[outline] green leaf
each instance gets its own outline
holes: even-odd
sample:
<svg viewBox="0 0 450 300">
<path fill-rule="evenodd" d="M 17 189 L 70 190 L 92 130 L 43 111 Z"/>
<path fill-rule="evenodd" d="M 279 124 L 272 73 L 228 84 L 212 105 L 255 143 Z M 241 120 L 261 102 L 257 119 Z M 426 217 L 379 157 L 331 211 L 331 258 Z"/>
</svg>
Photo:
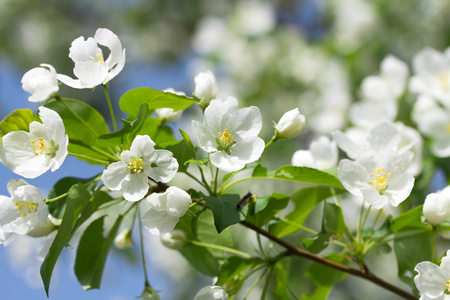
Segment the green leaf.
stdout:
<svg viewBox="0 0 450 300">
<path fill-rule="evenodd" d="M 69 177 L 65 177 L 57 181 L 55 185 L 51 189 L 48 194 L 48 199 L 55 198 L 68 192 L 70 188 L 76 184 L 81 183 L 86 183 L 92 181 L 97 175 L 93 177 L 85 179 L 83 178 Z M 58 219 L 62 219 L 65 212 L 66 206 L 67 196 L 62 198 L 57 201 L 49 203 L 48 206 L 50 214 L 54 217 Z M 86 188 L 91 191 L 96 187 L 97 182 L 93 182 Z"/>
<path fill-rule="evenodd" d="M 392 220 L 390 227 L 391 233 L 395 233 L 412 230 L 423 229 L 431 231 L 432 230 L 432 226 L 424 224 L 421 218 L 422 214 L 423 204 L 415 208 L 408 211 L 400 215 Z"/>
<path fill-rule="evenodd" d="M 108 127 L 102 115 L 95 109 L 84 102 L 77 100 L 64 98 L 60 101 L 56 100 L 52 100 L 48 102 L 44 106 L 57 112 L 63 120 L 66 132 L 70 140 L 81 141 L 90 145 L 96 145 L 97 139 L 100 135 L 109 133 Z M 84 121 L 80 123 L 80 119 Z M 66 105 L 70 108 L 69 110 Z M 66 104 L 65 106 L 62 102 Z"/>
<path fill-rule="evenodd" d="M 185 132 L 181 129 L 179 129 L 180 132 L 188 147 L 192 154 L 195 154 L 195 149 L 191 140 L 187 133 Z"/>
<path fill-rule="evenodd" d="M 238 292 L 247 277 L 252 271 L 255 267 L 264 262 L 262 259 L 256 257 L 254 258 L 245 258 L 234 256 L 232 256 L 227 258 L 220 268 L 217 284 L 223 287 L 228 291 L 229 295 L 233 295 Z"/>
<path fill-rule="evenodd" d="M 269 222 L 276 214 L 287 206 L 289 202 L 289 196 L 282 194 L 277 193 L 273 193 L 270 197 L 258 197 L 254 205 L 255 209 L 255 214 L 252 215 L 248 214 L 246 220 L 247 221 L 259 227 Z"/>
<path fill-rule="evenodd" d="M 62 221 L 57 233 L 48 253 L 41 266 L 40 271 L 47 297 L 49 294 L 49 289 L 51 276 L 57 260 L 61 252 L 71 239 L 78 217 L 90 198 L 90 194 L 86 188 L 81 184 L 76 184 L 70 188 L 67 198 L 67 204 Z"/>
<path fill-rule="evenodd" d="M 85 144 L 79 144 L 79 142 L 75 143 L 69 143 L 68 150 L 69 153 L 74 156 L 78 158 L 77 159 L 88 162 L 89 164 L 106 166 L 110 164 L 110 160 L 111 160 L 109 157 L 99 153 L 99 152 L 92 150 L 89 145 Z"/>
<path fill-rule="evenodd" d="M 344 189 L 338 178 L 331 174 L 330 173 L 311 168 L 306 167 L 284 166 L 276 170 L 274 176 L 276 178 L 285 180 L 302 182 L 307 183 L 311 183 L 315 184 L 322 185 Z"/>
<path fill-rule="evenodd" d="M 157 90 L 150 88 L 145 87 L 133 89 L 125 93 L 121 98 L 119 102 L 120 107 L 122 111 L 128 114 L 130 118 L 134 119 L 138 114 L 139 109 L 140 105 L 146 103 L 149 109 L 164 108 L 173 108 L 174 111 L 183 110 L 187 108 L 191 105 L 196 102 L 196 101 L 191 98 L 184 96 L 162 91 Z"/>
<path fill-rule="evenodd" d="M 343 216 L 341 208 L 335 204 L 331 203 L 325 202 L 324 207 L 323 217 L 323 221 L 322 225 L 323 231 L 329 234 L 334 234 L 339 237 L 342 237 L 346 227 Z"/>
<path fill-rule="evenodd" d="M 17 109 L 12 112 L 7 116 L 0 122 L 0 138 L 10 132 L 15 131 L 25 131 L 29 132 L 29 124 L 37 119 L 32 111 L 28 109 Z"/>
<path fill-rule="evenodd" d="M 289 290 L 288 283 L 288 274 L 282 263 L 280 261 L 275 264 L 276 277 L 275 278 L 275 287 L 274 291 L 276 295 L 280 297 L 280 299 L 289 299 L 289 295 L 288 290 Z"/>
<path fill-rule="evenodd" d="M 197 221 L 196 228 L 196 235 L 199 240 L 203 242 L 224 246 L 228 247 L 233 248 L 234 244 L 233 236 L 230 229 L 228 228 L 224 230 L 219 234 L 213 227 L 214 222 L 214 218 L 212 213 L 210 210 L 206 210 L 199 216 Z M 213 255 L 221 257 L 223 251 L 219 250 L 210 249 Z"/>
<path fill-rule="evenodd" d="M 160 147 L 170 151 L 173 153 L 174 158 L 176 158 L 179 165 L 178 171 L 182 172 L 183 171 L 187 170 L 188 164 L 187 166 L 187 162 L 192 158 L 192 155 L 185 141 L 186 140 L 179 140 L 177 141 L 166 142 L 166 143 L 160 145 Z"/>
<path fill-rule="evenodd" d="M 109 250 L 112 245 L 120 224 L 122 220 L 122 216 L 119 216 L 105 239 L 103 236 L 103 230 L 104 216 L 92 222 L 82 235 L 78 246 L 74 269 L 77 277 L 84 290 L 100 288 L 100 285 L 104 267 Z"/>
<path fill-rule="evenodd" d="M 254 169 L 252 173 L 252 177 L 267 177 L 267 168 L 263 167 L 259 162 L 256 167 Z"/>
<path fill-rule="evenodd" d="M 419 262 L 431 260 L 432 251 L 431 246 L 432 245 L 431 238 L 432 232 L 424 232 L 426 233 L 421 233 L 405 238 L 401 238 L 401 233 L 396 235 L 395 234 L 394 246 L 394 250 L 397 260 L 399 278 L 413 288 L 415 287 L 414 280 L 415 273 L 414 268 Z"/>
<path fill-rule="evenodd" d="M 303 224 L 309 214 L 317 204 L 325 199 L 333 196 L 329 188 L 319 187 L 307 187 L 298 190 L 290 195 L 291 199 L 292 199 L 296 206 L 295 210 L 284 217 L 292 223 L 288 223 L 283 222 L 270 225 L 269 230 L 271 233 L 278 237 L 282 237 L 295 232 L 299 230 L 301 225 Z M 336 190 L 336 194 L 339 194 L 345 192 L 342 190 Z"/>
<path fill-rule="evenodd" d="M 213 213 L 214 217 L 214 223 L 216 228 L 219 233 L 229 226 L 240 222 L 245 219 L 245 214 L 241 211 L 236 211 L 236 206 L 240 199 L 240 196 L 236 194 L 228 194 L 220 197 L 208 196 L 204 196 L 202 197 L 206 203 L 211 209 Z"/>
<path fill-rule="evenodd" d="M 208 168 L 206 164 L 209 160 L 209 158 L 207 158 L 200 160 L 190 159 L 186 160 L 184 164 L 185 165 L 185 169 L 187 169 L 187 163 L 194 163 L 196 164 L 206 172 L 208 171 Z"/>
<path fill-rule="evenodd" d="M 329 240 L 332 235 L 333 234 L 327 233 L 322 231 L 316 235 L 311 237 L 302 239 L 303 244 L 306 249 L 310 252 L 314 253 L 318 253 L 327 248 L 329 244 Z"/>
<path fill-rule="evenodd" d="M 94 213 L 95 213 L 100 206 L 110 201 L 114 200 L 107 192 L 100 190 L 96 190 L 93 194 L 90 201 L 88 203 L 83 210 L 77 223 L 77 227 L 79 227 L 84 222 Z"/>
<path fill-rule="evenodd" d="M 308 268 L 305 275 L 307 276 L 316 287 L 316 289 L 312 295 L 307 296 L 303 296 L 302 299 L 315 300 L 325 300 L 334 285 L 348 275 L 347 273 L 343 272 L 320 263 L 314 262 Z M 333 254 L 326 256 L 326 258 L 335 262 L 347 264 L 347 260 L 345 258 L 345 254 Z"/>
</svg>

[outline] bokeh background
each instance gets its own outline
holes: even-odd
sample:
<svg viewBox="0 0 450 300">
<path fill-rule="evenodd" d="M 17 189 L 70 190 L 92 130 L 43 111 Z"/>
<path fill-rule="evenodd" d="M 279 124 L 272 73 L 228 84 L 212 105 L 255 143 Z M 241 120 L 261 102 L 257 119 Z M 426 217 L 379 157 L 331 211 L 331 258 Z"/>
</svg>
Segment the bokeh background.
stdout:
<svg viewBox="0 0 450 300">
<path fill-rule="evenodd" d="M 378 73 L 381 60 L 391 53 L 411 66 L 412 56 L 427 45 L 442 51 L 450 44 L 450 2 L 446 0 L 329 0 L 232 1 L 210 0 L 132 0 L 62 1 L 0 0 L 0 115 L 2 119 L 17 107 L 37 110 L 38 105 L 28 102 L 28 94 L 22 90 L 20 81 L 23 74 L 41 63 L 52 64 L 59 73 L 72 76 L 73 63 L 68 57 L 70 43 L 79 36 L 93 36 L 97 28 L 105 27 L 117 34 L 127 52 L 126 68 L 110 84 L 110 92 L 117 111 L 119 97 L 129 89 L 146 86 L 161 90 L 170 87 L 189 95 L 193 92 L 195 75 L 201 71 L 212 70 L 218 81 L 220 98 L 234 96 L 239 99 L 240 106 L 257 105 L 261 110 L 265 123 L 261 136 L 268 142 L 273 132 L 271 121 L 277 121 L 285 111 L 298 106 L 307 119 L 307 128 L 300 138 L 276 144 L 265 154 L 265 166 L 271 168 L 290 163 L 293 151 L 306 147 L 312 138 L 348 126 L 348 108 L 358 99 L 360 82 L 365 76 Z M 145 286 L 136 245 L 131 251 L 112 251 L 108 259 L 101 290 L 84 292 L 73 274 L 74 249 L 65 249 L 53 276 L 50 291 L 50 299 L 137 299 Z M 36 258 L 40 245 L 40 240 L 25 237 L 6 247 L 0 246 L 0 299 L 47 299 L 39 276 L 40 261 Z M 175 251 L 163 248 L 157 238 L 146 236 L 148 265 L 151 283 L 160 293 L 162 299 L 191 299 L 202 286 L 212 283 L 212 279 L 197 275 Z M 40 187 L 44 196 L 57 180 L 66 176 L 89 177 L 103 170 L 69 157 L 60 170 L 27 182 Z M 397 299 L 358 279 L 348 278 L 333 291 L 333 299 L 361 299 L 361 293 L 377 293 L 374 299 Z M 81 99 L 104 113 L 105 119 L 109 117 L 102 89 L 77 91 L 61 85 L 60 94 L 65 97 Z M 7 195 L 6 186 L 9 179 L 19 177 L 0 164 L 0 194 Z M 199 112 L 191 108 L 175 126 L 189 127 L 189 120 Z M 298 260 L 299 275 L 305 262 Z M 298 286 L 308 285 L 299 277 Z"/>
</svg>

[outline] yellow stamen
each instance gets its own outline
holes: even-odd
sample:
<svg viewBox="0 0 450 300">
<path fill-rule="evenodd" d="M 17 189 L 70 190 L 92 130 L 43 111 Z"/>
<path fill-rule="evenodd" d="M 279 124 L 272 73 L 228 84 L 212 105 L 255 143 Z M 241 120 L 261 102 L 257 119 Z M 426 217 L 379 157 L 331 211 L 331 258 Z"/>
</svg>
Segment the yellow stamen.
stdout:
<svg viewBox="0 0 450 300">
<path fill-rule="evenodd" d="M 97 62 L 96 59 L 94 57 L 90 56 L 90 60 L 91 58 L 95 63 L 97 65 L 103 65 L 104 63 L 104 59 L 102 53 L 97 53 L 96 57 L 98 60 Z"/>
<path fill-rule="evenodd" d="M 27 216 L 27 214 L 36 212 L 38 207 L 39 203 L 30 202 L 22 201 L 17 201 L 19 202 L 14 202 L 14 204 L 16 207 L 18 213 L 22 213 L 19 215 L 23 218 Z"/>
<path fill-rule="evenodd" d="M 143 171 L 143 165 L 142 167 L 143 161 L 143 159 L 141 158 L 137 159 L 134 157 L 133 156 L 132 162 L 127 164 L 131 174 L 139 173 Z"/>
<path fill-rule="evenodd" d="M 220 131 L 218 134 L 220 137 L 220 147 L 223 149 L 227 149 L 233 142 L 233 138 L 231 134 L 230 134 L 228 129 L 225 129 L 222 134 Z"/>
<path fill-rule="evenodd" d="M 371 176 L 371 180 L 369 183 L 371 188 L 377 190 L 381 193 L 388 188 L 388 186 L 387 182 L 389 178 L 391 175 L 391 173 L 387 173 L 387 175 L 384 169 L 385 168 L 378 169 L 374 168 L 373 170 L 376 174 L 373 173 L 369 176 Z"/>
<path fill-rule="evenodd" d="M 440 84 L 442 88 L 446 91 L 448 90 L 449 86 L 449 73 L 447 72 L 441 72 L 440 74 L 439 72 L 438 79 Z"/>
<path fill-rule="evenodd" d="M 30 141 L 31 145 L 33 148 L 33 153 L 36 155 L 42 154 L 47 148 L 43 139 L 44 138 L 38 138 L 37 141 L 37 143 L 35 139 L 34 139 Z"/>
</svg>

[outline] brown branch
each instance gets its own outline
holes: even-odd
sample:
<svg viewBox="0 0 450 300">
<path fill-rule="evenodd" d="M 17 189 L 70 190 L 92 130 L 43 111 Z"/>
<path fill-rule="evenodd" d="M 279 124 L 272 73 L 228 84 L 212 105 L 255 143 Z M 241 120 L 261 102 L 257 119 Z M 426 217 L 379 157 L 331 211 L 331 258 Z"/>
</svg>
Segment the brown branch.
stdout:
<svg viewBox="0 0 450 300">
<path fill-rule="evenodd" d="M 319 256 L 304 250 L 296 247 L 285 241 L 271 234 L 267 231 L 248 222 L 242 221 L 240 224 L 260 234 L 282 246 L 287 250 L 287 254 L 290 255 L 300 256 L 336 269 L 370 281 L 402 297 L 406 299 L 415 300 L 419 299 L 414 295 L 409 293 L 383 280 L 372 273 L 368 269 L 362 270 L 354 269 L 350 267 Z"/>
</svg>

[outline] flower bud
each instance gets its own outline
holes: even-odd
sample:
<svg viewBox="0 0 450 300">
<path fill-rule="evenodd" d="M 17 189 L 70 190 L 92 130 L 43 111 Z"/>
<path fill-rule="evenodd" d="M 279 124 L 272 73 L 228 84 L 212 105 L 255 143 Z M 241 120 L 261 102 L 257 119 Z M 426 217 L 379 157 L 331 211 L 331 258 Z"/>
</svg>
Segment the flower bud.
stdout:
<svg viewBox="0 0 450 300">
<path fill-rule="evenodd" d="M 182 114 L 183 111 L 181 110 L 173 112 L 175 111 L 171 108 L 159 108 L 155 110 L 155 111 L 159 119 L 163 122 L 172 122 L 181 118 Z"/>
<path fill-rule="evenodd" d="M 160 296 L 159 295 L 152 287 L 148 286 L 144 289 L 144 290 L 142 294 L 137 298 L 141 298 L 143 300 L 161 300 Z"/>
<path fill-rule="evenodd" d="M 277 134 L 276 132 L 278 138 L 292 138 L 297 136 L 303 131 L 305 124 L 305 117 L 300 113 L 298 108 L 289 111 L 284 114 L 276 125 L 275 127 Z"/>
<path fill-rule="evenodd" d="M 435 193 L 430 193 L 426 198 L 423 207 L 423 213 L 428 222 L 434 225 L 437 225 L 446 220 L 450 215 L 450 185 L 442 190 Z"/>
<path fill-rule="evenodd" d="M 21 81 L 23 90 L 32 94 L 28 99 L 31 102 L 43 102 L 47 100 L 59 90 L 58 81 L 56 75 L 56 71 L 53 66 L 46 64 L 41 64 L 41 67 L 34 68 L 30 70 L 24 74 Z"/>
<path fill-rule="evenodd" d="M 194 92 L 195 96 L 201 99 L 200 105 L 206 107 L 210 102 L 210 101 L 216 97 L 218 90 L 216 79 L 213 73 L 209 70 L 205 72 L 201 72 L 194 77 L 195 84 L 195 88 Z"/>
<path fill-rule="evenodd" d="M 133 240 L 132 242 L 131 231 L 128 229 L 124 229 L 116 236 L 114 240 L 114 244 L 117 248 L 123 250 L 128 249 L 132 246 Z"/>
<path fill-rule="evenodd" d="M 184 247 L 187 241 L 187 239 L 186 235 L 182 230 L 176 229 L 170 232 L 167 232 L 161 235 L 161 240 L 163 244 L 167 247 L 171 249 L 178 250 Z"/>
<path fill-rule="evenodd" d="M 228 294 L 227 293 L 222 287 L 218 286 L 205 286 L 197 293 L 194 299 L 195 300 L 228 300 L 229 298 Z"/>
</svg>

